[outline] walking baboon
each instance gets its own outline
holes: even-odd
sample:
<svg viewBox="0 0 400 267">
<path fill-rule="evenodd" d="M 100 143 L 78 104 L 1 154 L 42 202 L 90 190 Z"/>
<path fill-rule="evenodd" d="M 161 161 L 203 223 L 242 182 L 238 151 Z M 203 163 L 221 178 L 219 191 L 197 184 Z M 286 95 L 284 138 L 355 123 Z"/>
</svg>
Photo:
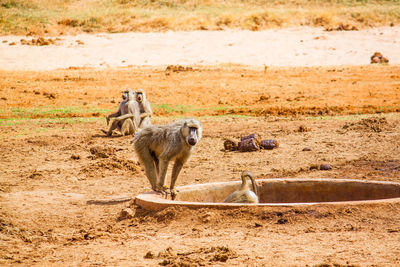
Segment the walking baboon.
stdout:
<svg viewBox="0 0 400 267">
<path fill-rule="evenodd" d="M 199 142 L 202 136 L 202 127 L 200 122 L 194 119 L 179 120 L 167 125 L 152 125 L 143 129 L 135 136 L 134 145 L 135 149 L 140 161 L 144 167 L 146 175 L 149 180 L 153 190 L 159 192 L 166 194 L 165 177 L 170 160 L 175 160 L 172 171 L 170 187 L 170 191 L 172 199 L 176 198 L 175 184 L 179 174 L 183 166 L 190 156 L 192 152 L 192 148 Z"/>
<path fill-rule="evenodd" d="M 253 174 L 247 171 L 243 171 L 241 176 L 242 182 L 240 189 L 232 193 L 227 197 L 225 198 L 224 202 L 227 203 L 258 203 L 259 201 L 258 196 L 258 192 L 256 182 L 255 182 Z M 252 185 L 253 191 L 250 190 L 246 177 L 249 177 L 252 183 Z"/>
<path fill-rule="evenodd" d="M 134 134 L 138 128 L 135 119 L 139 111 L 138 104 L 135 98 L 135 93 L 130 89 L 123 92 L 122 96 L 123 100 L 120 105 L 117 112 L 111 114 L 106 117 L 107 125 L 108 125 L 111 118 L 115 118 L 110 127 L 108 131 L 102 130 L 107 136 L 111 136 L 114 129 L 118 129 L 122 135 Z"/>
</svg>

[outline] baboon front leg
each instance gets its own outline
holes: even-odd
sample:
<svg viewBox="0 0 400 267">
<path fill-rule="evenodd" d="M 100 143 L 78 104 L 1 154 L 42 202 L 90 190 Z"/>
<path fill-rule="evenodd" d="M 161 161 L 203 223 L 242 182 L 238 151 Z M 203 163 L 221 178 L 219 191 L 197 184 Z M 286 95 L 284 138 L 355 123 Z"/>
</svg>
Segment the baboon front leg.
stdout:
<svg viewBox="0 0 400 267">
<path fill-rule="evenodd" d="M 172 201 L 173 200 L 175 199 L 177 194 L 175 188 L 175 184 L 181 170 L 183 166 L 183 164 L 180 160 L 176 160 L 173 167 L 171 178 L 170 189 Z"/>
<path fill-rule="evenodd" d="M 159 159 L 159 163 L 158 180 L 158 187 L 161 191 L 165 192 L 165 180 L 167 169 L 168 169 L 169 161 L 164 159 Z"/>
<path fill-rule="evenodd" d="M 118 128 L 119 124 L 119 122 L 114 120 L 111 125 L 108 131 L 109 132 L 103 131 L 107 136 L 111 136 L 114 129 Z"/>
<path fill-rule="evenodd" d="M 106 117 L 107 125 L 108 125 L 111 118 L 113 118 L 117 117 L 121 115 L 121 112 L 120 107 L 117 112 L 114 113 L 109 115 Z"/>
</svg>

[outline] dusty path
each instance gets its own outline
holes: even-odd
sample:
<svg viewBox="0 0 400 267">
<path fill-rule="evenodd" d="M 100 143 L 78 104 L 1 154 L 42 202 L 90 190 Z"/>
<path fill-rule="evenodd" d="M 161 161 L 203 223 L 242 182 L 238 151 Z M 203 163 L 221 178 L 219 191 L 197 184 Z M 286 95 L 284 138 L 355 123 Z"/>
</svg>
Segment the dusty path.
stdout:
<svg viewBox="0 0 400 267">
<path fill-rule="evenodd" d="M 377 28 L 357 31 L 325 31 L 321 28 L 303 28 L 275 29 L 257 32 L 245 31 L 206 31 L 151 33 L 133 33 L 62 36 L 53 45 L 43 46 L 22 45 L 20 39 L 31 41 L 33 37 L 9 36 L 0 36 L 0 69 L 7 70 L 48 70 L 72 67 L 114 67 L 134 65 L 140 66 L 145 65 L 194 64 L 211 65 L 223 63 L 235 63 L 259 66 L 315 66 L 338 65 L 361 65 L 370 63 L 370 57 L 375 51 L 379 51 L 390 60 L 390 64 L 400 64 L 400 27 Z"/>
</svg>

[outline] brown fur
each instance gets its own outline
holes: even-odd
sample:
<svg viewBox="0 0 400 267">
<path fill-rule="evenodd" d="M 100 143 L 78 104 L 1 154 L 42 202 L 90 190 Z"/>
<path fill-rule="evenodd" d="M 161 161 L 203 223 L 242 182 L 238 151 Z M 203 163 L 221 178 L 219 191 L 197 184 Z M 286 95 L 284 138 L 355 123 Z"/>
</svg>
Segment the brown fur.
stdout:
<svg viewBox="0 0 400 267">
<path fill-rule="evenodd" d="M 244 171 L 241 176 L 242 180 L 242 184 L 240 188 L 236 191 L 232 193 L 227 197 L 225 198 L 224 202 L 227 203 L 258 203 L 259 201 L 258 196 L 258 192 L 257 187 L 253 174 L 247 171 Z M 246 177 L 249 177 L 252 183 L 253 192 L 250 190 Z"/>
<path fill-rule="evenodd" d="M 202 134 L 202 127 L 200 122 L 194 119 L 183 119 L 167 125 L 154 125 L 144 128 L 135 136 L 134 145 L 135 149 L 140 161 L 144 167 L 146 175 L 150 182 L 152 189 L 159 192 L 165 193 L 165 179 L 168 166 L 170 161 L 174 160 L 174 164 L 171 177 L 170 190 L 173 200 L 176 195 L 175 189 L 175 184 L 178 176 L 183 166 L 189 158 L 192 152 L 192 148 L 200 141 Z"/>
<path fill-rule="evenodd" d="M 108 125 L 111 118 L 115 118 L 110 127 L 108 131 L 101 130 L 108 135 L 106 136 L 111 136 L 114 130 L 117 129 L 121 132 L 122 135 L 127 135 L 134 134 L 137 130 L 137 124 L 135 120 L 137 116 L 139 108 L 135 96 L 136 93 L 130 89 L 123 93 L 123 100 L 120 105 L 117 112 L 111 114 L 106 117 L 107 123 Z"/>
<path fill-rule="evenodd" d="M 150 104 L 147 99 L 146 96 L 145 91 L 142 89 L 138 89 L 136 92 L 136 101 L 138 102 L 140 115 L 136 121 L 137 124 L 139 129 L 144 128 L 151 125 L 151 121 L 150 118 L 152 115 L 152 110 Z"/>
</svg>

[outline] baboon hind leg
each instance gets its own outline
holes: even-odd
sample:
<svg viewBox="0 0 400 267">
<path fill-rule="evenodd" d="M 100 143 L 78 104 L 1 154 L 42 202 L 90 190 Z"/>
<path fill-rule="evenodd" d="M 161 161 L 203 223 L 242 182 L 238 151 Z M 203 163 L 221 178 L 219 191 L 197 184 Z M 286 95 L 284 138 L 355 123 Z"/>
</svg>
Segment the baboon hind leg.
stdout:
<svg viewBox="0 0 400 267">
<path fill-rule="evenodd" d="M 153 159 L 154 165 L 155 167 L 156 177 L 159 177 L 159 160 L 155 154 L 153 153 L 151 153 L 151 155 Z"/>
<path fill-rule="evenodd" d="M 150 151 L 146 148 L 140 153 L 139 154 L 140 160 L 144 166 L 145 172 L 148 179 L 150 183 L 153 190 L 156 191 L 157 191 L 157 175 L 155 167 L 156 164 Z"/>
<path fill-rule="evenodd" d="M 121 133 L 123 136 L 127 135 L 131 135 L 135 133 L 136 131 L 133 121 L 130 119 L 126 119 L 122 124 L 121 129 Z"/>
</svg>

